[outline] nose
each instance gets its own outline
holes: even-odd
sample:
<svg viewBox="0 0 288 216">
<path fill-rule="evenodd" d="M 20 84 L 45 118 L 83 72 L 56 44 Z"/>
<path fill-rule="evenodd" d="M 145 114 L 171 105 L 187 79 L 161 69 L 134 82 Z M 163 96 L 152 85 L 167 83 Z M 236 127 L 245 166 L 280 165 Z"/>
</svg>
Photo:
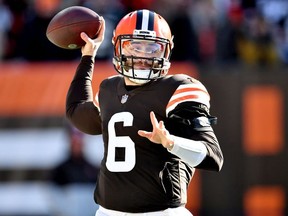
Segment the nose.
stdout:
<svg viewBox="0 0 288 216">
<path fill-rule="evenodd" d="M 142 56 L 140 56 L 142 57 L 138 56 L 132 60 L 136 63 L 142 63 L 144 60 Z"/>
<path fill-rule="evenodd" d="M 141 59 L 140 62 L 143 66 L 144 65 L 148 63 L 149 62 L 145 59 Z"/>
<path fill-rule="evenodd" d="M 134 61 L 136 62 L 134 63 L 140 64 L 138 65 L 143 65 L 143 66 L 148 64 L 150 62 L 146 59 L 138 59 Z"/>
</svg>

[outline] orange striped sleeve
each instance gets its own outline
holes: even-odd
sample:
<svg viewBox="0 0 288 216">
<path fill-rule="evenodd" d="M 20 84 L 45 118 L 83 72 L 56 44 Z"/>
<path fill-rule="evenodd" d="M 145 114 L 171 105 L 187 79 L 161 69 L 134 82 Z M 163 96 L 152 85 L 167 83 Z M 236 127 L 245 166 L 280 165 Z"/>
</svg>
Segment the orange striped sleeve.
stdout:
<svg viewBox="0 0 288 216">
<path fill-rule="evenodd" d="M 171 111 L 179 104 L 184 102 L 188 102 L 188 101 L 201 103 L 205 105 L 209 108 L 210 108 L 210 97 L 208 92 L 204 85 L 200 82 L 194 82 L 196 83 L 186 84 L 180 85 L 176 90 L 170 99 L 167 106 L 166 107 L 166 116 Z"/>
</svg>

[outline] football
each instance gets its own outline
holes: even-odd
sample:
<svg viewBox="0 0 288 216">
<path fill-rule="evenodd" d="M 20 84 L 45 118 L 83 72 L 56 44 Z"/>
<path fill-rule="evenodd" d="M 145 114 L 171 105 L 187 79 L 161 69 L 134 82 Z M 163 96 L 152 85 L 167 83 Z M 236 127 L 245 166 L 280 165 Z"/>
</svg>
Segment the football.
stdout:
<svg viewBox="0 0 288 216">
<path fill-rule="evenodd" d="M 62 10 L 55 15 L 51 20 L 47 26 L 46 35 L 50 42 L 57 46 L 61 48 L 68 49 L 76 49 L 80 48 L 85 45 L 85 41 L 81 40 L 80 33 L 84 32 L 91 38 L 96 38 L 102 26 L 102 22 L 99 15 L 94 11 L 88 8 L 81 6 L 72 6 Z"/>
</svg>

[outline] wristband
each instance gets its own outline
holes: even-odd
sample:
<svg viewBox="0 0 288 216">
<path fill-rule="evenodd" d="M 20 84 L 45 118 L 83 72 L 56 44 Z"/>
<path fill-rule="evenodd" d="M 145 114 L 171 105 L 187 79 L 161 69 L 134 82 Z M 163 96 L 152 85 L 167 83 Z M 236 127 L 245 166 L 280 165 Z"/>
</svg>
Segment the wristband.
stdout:
<svg viewBox="0 0 288 216">
<path fill-rule="evenodd" d="M 174 145 L 173 146 L 170 150 L 167 148 L 168 151 L 173 154 L 177 156 L 187 163 L 191 166 L 194 167 L 198 165 L 203 161 L 206 156 L 207 152 L 207 150 L 204 144 L 200 141 L 196 141 L 180 137 L 174 136 L 173 137 L 174 141 Z"/>
</svg>

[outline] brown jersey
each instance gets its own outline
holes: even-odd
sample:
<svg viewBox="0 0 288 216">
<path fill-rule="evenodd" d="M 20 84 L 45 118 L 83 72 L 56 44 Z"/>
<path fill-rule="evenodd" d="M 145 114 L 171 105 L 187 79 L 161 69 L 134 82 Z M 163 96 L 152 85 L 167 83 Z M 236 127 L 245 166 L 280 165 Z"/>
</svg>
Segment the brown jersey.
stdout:
<svg viewBox="0 0 288 216">
<path fill-rule="evenodd" d="M 163 120 L 170 133 L 175 135 L 202 141 L 208 149 L 208 156 L 198 167 L 205 169 L 218 170 L 223 158 L 218 142 L 210 125 L 201 121 L 199 117 L 209 118 L 209 94 L 203 85 L 198 81 L 186 75 L 176 75 L 164 77 L 132 89 L 126 89 L 123 76 L 115 76 L 102 81 L 96 101 L 91 101 L 92 92 L 91 81 L 93 62 L 84 56 L 81 62 L 71 85 L 67 99 L 67 115 L 76 126 L 86 132 L 93 134 L 103 133 L 104 153 L 95 193 L 95 201 L 102 206 L 109 209 L 128 212 L 145 212 L 161 210 L 186 204 L 186 190 L 195 170 L 173 154 L 169 153 L 162 145 L 153 143 L 137 134 L 138 130 L 152 131 L 152 126 L 149 115 L 152 110 L 159 121 Z"/>
</svg>

